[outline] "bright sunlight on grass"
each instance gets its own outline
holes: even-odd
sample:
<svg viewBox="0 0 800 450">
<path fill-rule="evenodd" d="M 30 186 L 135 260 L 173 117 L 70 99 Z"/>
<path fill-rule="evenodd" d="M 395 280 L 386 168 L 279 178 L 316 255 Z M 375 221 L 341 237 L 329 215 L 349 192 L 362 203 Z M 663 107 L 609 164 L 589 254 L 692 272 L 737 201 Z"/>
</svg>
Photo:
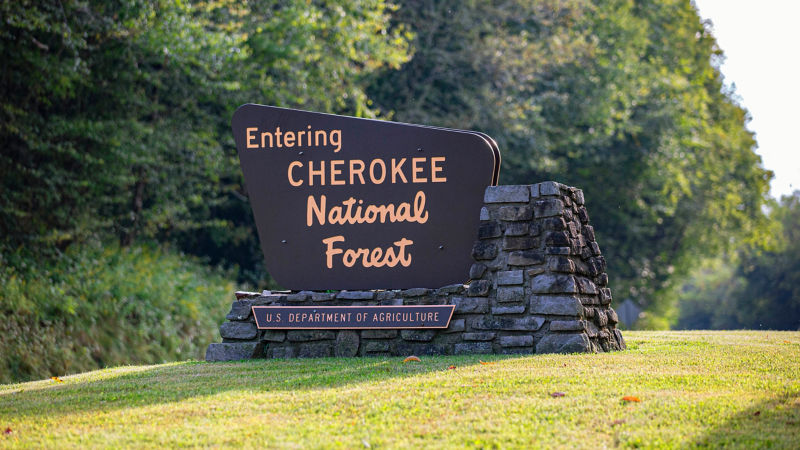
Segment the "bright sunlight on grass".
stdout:
<svg viewBox="0 0 800 450">
<path fill-rule="evenodd" d="M 239 448 L 525 448 L 554 447 L 581 448 L 717 448 L 724 445 L 736 448 L 800 448 L 800 332 L 702 332 L 626 332 L 629 351 L 610 354 L 580 355 L 498 356 L 474 357 L 423 357 L 421 362 L 402 362 L 402 358 L 372 359 L 275 360 L 234 363 L 208 363 L 196 362 L 114 368 L 51 380 L 0 386 L 0 448 L 165 448 L 188 447 Z M 640 402 L 622 400 L 626 396 L 638 397 Z"/>
</svg>

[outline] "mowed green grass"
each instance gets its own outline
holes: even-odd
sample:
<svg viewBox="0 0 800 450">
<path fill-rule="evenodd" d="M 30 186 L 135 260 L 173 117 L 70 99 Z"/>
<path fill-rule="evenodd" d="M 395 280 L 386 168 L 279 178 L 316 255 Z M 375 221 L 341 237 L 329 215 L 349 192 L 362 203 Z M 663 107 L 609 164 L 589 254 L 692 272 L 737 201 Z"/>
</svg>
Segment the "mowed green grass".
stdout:
<svg viewBox="0 0 800 450">
<path fill-rule="evenodd" d="M 421 362 L 402 363 L 402 358 L 252 361 L 231 363 L 196 362 L 114 368 L 51 380 L 0 386 L 0 430 L 11 429 L 11 434 L 0 433 L 0 448 L 169 448 L 188 447 L 276 449 L 291 448 L 584 448 L 800 448 L 800 332 L 625 332 L 629 350 L 615 354 L 457 357 L 423 357 Z M 623 396 L 637 396 L 641 402 L 624 402 Z M 553 392 L 564 392 L 564 397 L 551 397 Z"/>
</svg>

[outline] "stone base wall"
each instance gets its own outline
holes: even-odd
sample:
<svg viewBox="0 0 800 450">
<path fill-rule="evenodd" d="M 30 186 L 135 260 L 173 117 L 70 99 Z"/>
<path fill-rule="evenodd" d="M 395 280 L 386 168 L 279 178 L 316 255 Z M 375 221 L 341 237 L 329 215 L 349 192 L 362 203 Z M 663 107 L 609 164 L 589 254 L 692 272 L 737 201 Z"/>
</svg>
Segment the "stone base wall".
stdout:
<svg viewBox="0 0 800 450">
<path fill-rule="evenodd" d="M 581 190 L 551 181 L 532 185 L 488 187 L 485 194 L 485 206 L 480 213 L 482 221 L 472 253 L 475 262 L 470 271 L 469 282 L 435 289 L 419 288 L 396 291 L 286 292 L 238 293 L 220 330 L 224 342 L 210 345 L 206 353 L 206 361 L 265 358 L 381 356 L 603 352 L 625 349 L 625 341 L 616 326 L 618 318 L 612 307 L 605 262 L 591 226 Z M 251 306 L 297 306 L 442 305 L 455 305 L 454 315 L 447 329 L 414 330 L 257 330 Z"/>
</svg>

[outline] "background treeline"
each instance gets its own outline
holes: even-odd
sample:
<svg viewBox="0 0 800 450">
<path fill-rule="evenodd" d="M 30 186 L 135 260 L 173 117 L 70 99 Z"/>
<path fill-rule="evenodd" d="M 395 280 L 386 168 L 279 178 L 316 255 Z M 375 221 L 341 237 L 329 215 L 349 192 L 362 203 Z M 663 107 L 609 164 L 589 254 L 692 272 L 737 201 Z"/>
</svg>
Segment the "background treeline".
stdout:
<svg viewBox="0 0 800 450">
<path fill-rule="evenodd" d="M 724 55 L 689 0 L 582 0 L 456 1 L 300 0 L 240 2 L 226 0 L 186 3 L 175 0 L 23 1 L 0 4 L 0 256 L 2 322 L 9 329 L 62 327 L 71 345 L 89 349 L 80 362 L 33 363 L 24 351 L 13 361 L 6 357 L 11 340 L 0 341 L 0 371 L 21 378 L 127 361 L 201 357 L 203 345 L 216 336 L 194 332 L 183 313 L 169 313 L 179 354 L 155 348 L 154 327 L 125 305 L 157 299 L 162 308 L 182 301 L 195 306 L 197 317 L 221 318 L 231 293 L 226 280 L 255 288 L 275 287 L 265 270 L 229 125 L 234 108 L 247 102 L 482 131 L 496 138 L 503 154 L 502 185 L 554 180 L 583 188 L 609 268 L 616 301 L 631 297 L 647 311 L 640 327 L 666 328 L 678 320 L 677 300 L 684 279 L 704 261 L 748 249 L 748 270 L 794 254 L 780 246 L 775 218 L 797 210 L 790 201 L 769 206 L 768 184 L 772 174 L 761 166 L 753 136 L 746 128 L 748 117 L 717 70 Z M 107 358 L 120 335 L 137 340 L 121 359 Z M 82 302 L 109 314 L 80 314 Z M 142 281 L 120 291 L 118 286 L 139 276 Z M 127 329 L 107 326 L 114 319 Z"/>
</svg>

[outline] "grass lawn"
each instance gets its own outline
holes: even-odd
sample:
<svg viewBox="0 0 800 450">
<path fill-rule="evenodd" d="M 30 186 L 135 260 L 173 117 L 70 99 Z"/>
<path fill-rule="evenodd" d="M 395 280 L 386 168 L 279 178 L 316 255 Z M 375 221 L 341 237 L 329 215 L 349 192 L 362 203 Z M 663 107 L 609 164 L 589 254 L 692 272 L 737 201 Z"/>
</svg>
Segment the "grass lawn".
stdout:
<svg viewBox="0 0 800 450">
<path fill-rule="evenodd" d="M 210 363 L 196 362 L 114 368 L 51 380 L 0 386 L 0 448 L 173 448 L 177 447 L 248 448 L 528 448 L 551 447 L 578 448 L 800 448 L 800 332 L 625 332 L 629 350 L 616 354 L 458 357 L 423 357 L 421 362 L 402 363 L 402 359 L 336 359 Z M 624 396 L 637 396 L 641 402 L 623 401 Z"/>
</svg>

